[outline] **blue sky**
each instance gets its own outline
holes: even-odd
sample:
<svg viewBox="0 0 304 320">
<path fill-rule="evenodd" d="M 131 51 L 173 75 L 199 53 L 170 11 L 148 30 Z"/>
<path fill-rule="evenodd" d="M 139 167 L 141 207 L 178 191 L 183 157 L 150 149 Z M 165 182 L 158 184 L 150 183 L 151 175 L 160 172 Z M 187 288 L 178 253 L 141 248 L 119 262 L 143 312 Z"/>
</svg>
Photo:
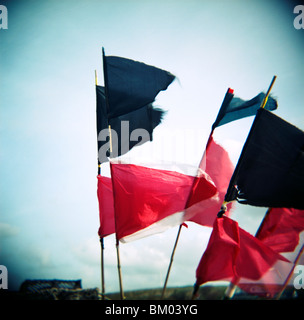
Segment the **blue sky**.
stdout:
<svg viewBox="0 0 304 320">
<path fill-rule="evenodd" d="M 261 91 L 266 91 L 274 74 L 278 76 L 272 92 L 278 100 L 279 108 L 275 113 L 304 130 L 304 84 L 303 75 L 304 29 L 296 30 L 293 25 L 294 17 L 293 8 L 297 3 L 292 1 L 230 0 L 151 1 L 127 0 L 113 1 L 105 0 L 71 1 L 12 0 L 0 2 L 8 8 L 8 30 L 0 30 L 0 150 L 1 154 L 0 181 L 0 263 L 8 267 L 9 289 L 18 289 L 24 279 L 82 279 L 82 287 L 100 287 L 100 251 L 97 233 L 99 223 L 96 190 L 97 165 L 94 70 L 98 72 L 98 82 L 102 84 L 102 61 L 101 48 L 105 46 L 106 54 L 126 57 L 165 69 L 176 75 L 178 79 L 167 90 L 158 96 L 157 104 L 168 111 L 163 124 L 155 129 L 154 141 L 131 151 L 128 156 L 138 159 L 145 158 L 197 165 L 203 153 L 206 140 L 227 88 L 234 88 L 236 96 L 248 100 Z M 163 285 L 171 252 L 177 232 L 176 228 L 161 234 L 120 246 L 124 286 L 125 290 L 158 287 Z M 212 230 L 189 223 L 189 228 L 183 230 L 168 285 L 192 285 L 195 281 L 195 270 Z M 226 147 L 235 164 L 253 120 L 252 116 L 216 129 L 216 139 Z M 115 291 L 119 289 L 116 268 L 115 238 L 111 236 L 105 239 L 106 291 Z M 236 205 L 233 216 L 247 231 L 254 233 L 259 225 L 266 209 Z"/>
</svg>

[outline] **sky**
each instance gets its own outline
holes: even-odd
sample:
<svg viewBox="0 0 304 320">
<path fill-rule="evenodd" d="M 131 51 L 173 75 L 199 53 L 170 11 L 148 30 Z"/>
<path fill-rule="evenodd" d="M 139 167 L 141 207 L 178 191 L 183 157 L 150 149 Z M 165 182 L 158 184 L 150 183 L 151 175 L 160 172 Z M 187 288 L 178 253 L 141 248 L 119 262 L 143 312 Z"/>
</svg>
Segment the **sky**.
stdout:
<svg viewBox="0 0 304 320">
<path fill-rule="evenodd" d="M 141 61 L 169 71 L 178 77 L 167 90 L 159 94 L 155 103 L 167 111 L 164 122 L 154 130 L 153 141 L 130 151 L 126 156 L 136 160 L 163 161 L 198 165 L 203 153 L 210 130 L 228 87 L 233 88 L 236 96 L 249 100 L 262 91 L 266 91 L 274 75 L 278 75 L 272 93 L 280 105 L 275 114 L 304 130 L 304 65 L 303 61 L 304 43 L 304 29 L 296 29 L 293 24 L 296 15 L 293 11 L 297 2 L 284 0 L 171 0 L 91 0 L 85 1 L 73 0 L 1 0 L 8 10 L 8 29 L 0 29 L 0 157 L 0 265 L 7 266 L 9 278 L 8 288 L 16 291 L 25 279 L 81 279 L 83 288 L 100 287 L 100 246 L 97 232 L 99 225 L 97 194 L 96 102 L 94 70 L 98 75 L 98 83 L 103 85 L 102 46 L 107 55 L 115 55 Z M 163 286 L 178 226 L 163 233 L 120 246 L 124 291 Z M 183 228 L 167 286 L 194 285 L 195 271 L 209 238 L 212 229 L 189 223 L 188 229 Z M 217 128 L 214 138 L 228 150 L 235 165 L 254 118 L 250 117 Z M 254 235 L 267 209 L 236 204 L 232 216 L 247 231 Z M 116 263 L 115 239 L 113 235 L 105 238 L 105 280 L 106 292 L 119 291 Z"/>
</svg>

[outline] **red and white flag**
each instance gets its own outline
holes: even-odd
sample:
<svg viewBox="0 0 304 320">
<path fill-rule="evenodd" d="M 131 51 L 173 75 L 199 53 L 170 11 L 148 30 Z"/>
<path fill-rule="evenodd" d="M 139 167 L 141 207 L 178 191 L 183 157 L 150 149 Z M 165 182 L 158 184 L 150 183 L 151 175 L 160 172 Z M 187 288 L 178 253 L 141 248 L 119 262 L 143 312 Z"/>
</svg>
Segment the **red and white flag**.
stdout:
<svg viewBox="0 0 304 320">
<path fill-rule="evenodd" d="M 100 219 L 101 223 L 99 235 L 114 233 L 116 220 L 117 237 L 123 241 L 129 241 L 156 233 L 162 232 L 171 227 L 181 224 L 186 221 L 191 221 L 204 226 L 212 227 L 217 215 L 221 208 L 228 185 L 234 169 L 233 165 L 226 150 L 214 141 L 211 134 L 205 152 L 198 169 L 187 165 L 180 166 L 172 164 L 151 165 L 139 166 L 134 164 L 111 161 L 111 167 L 112 183 L 114 187 L 114 198 L 111 189 L 110 178 L 104 179 L 99 176 L 99 190 L 98 195 L 100 210 Z M 115 202 L 115 221 L 114 219 L 114 207 L 110 207 Z M 228 206 L 227 216 L 231 206 Z M 108 226 L 112 227 L 107 230 Z"/>
<path fill-rule="evenodd" d="M 292 262 L 288 263 L 280 260 L 276 262 L 272 268 L 257 281 L 251 281 L 247 279 L 240 279 L 238 286 L 245 291 L 255 295 L 271 298 L 282 291 L 286 285 L 293 285 L 293 281 L 295 276 L 293 269 L 297 264 L 303 264 L 304 260 L 301 256 L 303 244 L 303 236 L 300 235 L 304 228 L 304 211 L 291 208 L 271 208 L 267 213 L 261 228 L 258 232 L 257 238 L 270 248 L 279 253 L 284 253 L 282 254 Z"/>
<path fill-rule="evenodd" d="M 200 285 L 209 281 L 215 281 L 220 280 L 229 281 L 238 284 L 240 279 L 258 280 L 278 261 L 290 262 L 285 258 L 268 247 L 255 237 L 239 227 L 237 222 L 224 216 L 215 220 L 213 230 L 207 247 L 201 259 L 196 271 L 197 285 Z"/>
<path fill-rule="evenodd" d="M 234 171 L 234 166 L 230 160 L 228 152 L 221 146 L 215 142 L 211 134 L 208 143 L 206 149 L 199 166 L 200 169 L 208 174 L 214 183 L 217 189 L 218 193 L 218 198 L 211 207 L 205 207 L 203 203 L 198 203 L 197 205 L 193 206 L 187 210 L 192 217 L 192 218 L 188 220 L 201 225 L 206 226 L 212 227 L 217 215 L 220 210 L 231 178 Z M 225 215 L 229 215 L 229 210 L 231 210 L 232 204 L 229 204 Z"/>
<path fill-rule="evenodd" d="M 191 218 L 192 211 L 187 212 L 185 208 L 198 203 L 207 207 L 212 205 L 217 198 L 217 190 L 214 184 L 208 175 L 201 170 L 198 174 L 196 169 L 194 170 L 188 166 L 183 168 L 182 173 L 175 169 L 168 170 L 126 163 L 116 162 L 111 160 L 111 172 L 113 188 L 116 233 L 117 239 L 123 242 L 127 242 L 157 233 L 162 232 L 171 227 L 178 225 Z"/>
</svg>

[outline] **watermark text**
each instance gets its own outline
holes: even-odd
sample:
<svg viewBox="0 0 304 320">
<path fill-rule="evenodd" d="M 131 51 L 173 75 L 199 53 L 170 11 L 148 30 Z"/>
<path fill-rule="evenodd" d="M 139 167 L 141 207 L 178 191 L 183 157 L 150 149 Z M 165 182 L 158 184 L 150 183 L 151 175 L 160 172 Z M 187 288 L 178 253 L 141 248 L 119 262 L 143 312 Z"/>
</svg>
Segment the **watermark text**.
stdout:
<svg viewBox="0 0 304 320">
<path fill-rule="evenodd" d="M 304 5 L 298 5 L 294 7 L 294 14 L 298 14 L 297 15 L 294 20 L 293 24 L 295 29 L 300 30 L 300 29 L 304 29 Z"/>
<path fill-rule="evenodd" d="M 2 5 L 0 5 L 0 29 L 8 29 L 8 12 L 6 6 Z"/>
<path fill-rule="evenodd" d="M 8 289 L 8 273 L 7 269 L 4 265 L 0 265 L 0 289 Z"/>
<path fill-rule="evenodd" d="M 300 289 L 304 289 L 304 265 L 297 265 L 294 269 L 294 274 L 295 276 L 293 284 L 294 284 L 294 288 L 298 290 Z"/>
</svg>

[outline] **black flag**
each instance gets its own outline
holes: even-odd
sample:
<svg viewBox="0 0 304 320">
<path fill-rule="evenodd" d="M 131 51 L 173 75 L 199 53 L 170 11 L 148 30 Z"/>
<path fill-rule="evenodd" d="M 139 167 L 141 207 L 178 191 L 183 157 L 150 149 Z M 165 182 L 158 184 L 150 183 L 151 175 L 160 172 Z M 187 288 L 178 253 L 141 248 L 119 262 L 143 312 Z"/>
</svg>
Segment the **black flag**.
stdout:
<svg viewBox="0 0 304 320">
<path fill-rule="evenodd" d="M 112 131 L 112 141 L 113 157 L 119 156 L 126 153 L 134 147 L 153 140 L 153 131 L 155 127 L 161 123 L 163 116 L 165 112 L 161 109 L 153 107 L 151 103 L 141 108 L 123 115 L 111 118 L 107 118 L 106 105 L 104 87 L 100 86 L 96 86 L 97 100 L 97 125 L 98 139 L 99 161 L 101 163 L 108 161 L 109 153 L 109 124 Z"/>
<path fill-rule="evenodd" d="M 172 74 L 164 70 L 136 61 L 124 58 L 112 56 L 104 56 L 104 63 L 105 81 L 106 93 L 108 100 L 108 117 L 110 118 L 117 117 L 141 108 L 149 104 L 154 102 L 155 98 L 160 91 L 166 90 L 175 78 Z"/>
<path fill-rule="evenodd" d="M 304 209 L 304 132 L 270 112 L 261 108 L 258 111 L 255 119 L 230 182 L 225 198 L 227 202 L 235 200 L 242 204 L 247 204 L 255 206 L 270 207 L 278 207 Z"/>
<path fill-rule="evenodd" d="M 126 153 L 136 145 L 140 145 L 147 141 L 152 141 L 152 133 L 154 128 L 161 123 L 164 113 L 163 109 L 155 108 L 151 105 L 160 91 L 165 90 L 176 77 L 167 71 L 136 61 L 124 58 L 112 56 L 105 56 L 103 50 L 103 59 L 105 87 L 100 86 L 96 86 L 97 104 L 97 127 L 98 143 L 99 163 L 107 162 L 110 155 L 107 151 L 110 147 L 109 136 L 109 126 L 111 127 L 112 149 L 112 157 L 116 157 Z"/>
</svg>

